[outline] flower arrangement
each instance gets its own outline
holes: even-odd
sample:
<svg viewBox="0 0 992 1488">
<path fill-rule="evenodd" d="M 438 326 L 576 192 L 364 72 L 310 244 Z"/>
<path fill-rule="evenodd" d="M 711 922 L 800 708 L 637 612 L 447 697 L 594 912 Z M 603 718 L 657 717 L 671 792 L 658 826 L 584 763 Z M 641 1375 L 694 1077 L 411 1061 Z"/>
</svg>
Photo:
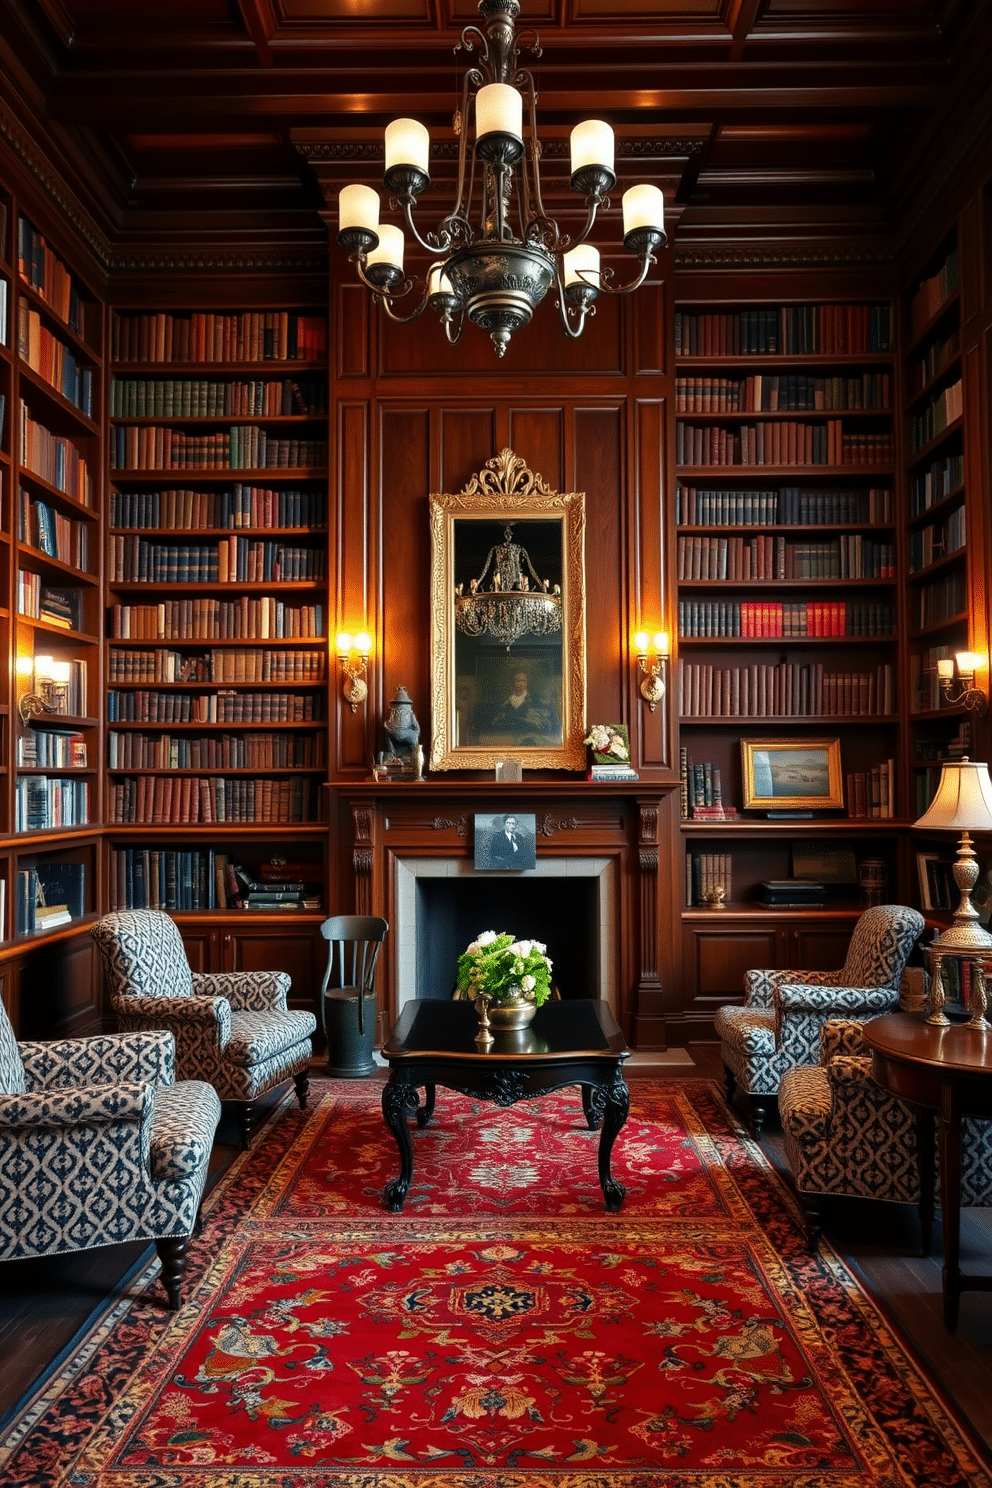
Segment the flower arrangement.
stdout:
<svg viewBox="0 0 992 1488">
<path fill-rule="evenodd" d="M 508 932 L 486 931 L 479 935 L 458 958 L 457 985 L 460 991 L 473 999 L 482 998 L 496 1006 L 522 999 L 540 1006 L 550 997 L 550 975 L 552 963 L 546 952 L 546 945 L 533 940 L 517 940 Z"/>
<path fill-rule="evenodd" d="M 588 735 L 582 742 L 591 749 L 594 762 L 601 763 L 629 764 L 630 760 L 629 738 L 626 726 L 597 724 L 590 726 Z"/>
</svg>

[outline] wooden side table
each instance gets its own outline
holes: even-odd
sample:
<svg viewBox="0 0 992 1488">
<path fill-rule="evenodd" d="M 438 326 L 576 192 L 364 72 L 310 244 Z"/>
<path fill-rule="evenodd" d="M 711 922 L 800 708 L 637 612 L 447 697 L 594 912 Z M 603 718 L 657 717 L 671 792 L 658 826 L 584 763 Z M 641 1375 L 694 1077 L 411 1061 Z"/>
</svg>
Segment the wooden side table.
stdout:
<svg viewBox="0 0 992 1488">
<path fill-rule="evenodd" d="M 919 1108 L 929 1117 L 920 1132 L 920 1178 L 924 1200 L 933 1193 L 932 1135 L 934 1113 L 939 1120 L 940 1187 L 944 1249 L 943 1280 L 944 1321 L 950 1332 L 956 1328 L 961 1291 L 970 1290 L 992 1291 L 992 1274 L 961 1274 L 960 1266 L 961 1121 L 964 1116 L 992 1118 L 992 1032 L 978 1030 L 957 1022 L 940 1027 L 926 1023 L 924 1014 L 892 1013 L 864 1024 L 864 1040 L 872 1055 L 872 1075 L 883 1088 Z"/>
</svg>

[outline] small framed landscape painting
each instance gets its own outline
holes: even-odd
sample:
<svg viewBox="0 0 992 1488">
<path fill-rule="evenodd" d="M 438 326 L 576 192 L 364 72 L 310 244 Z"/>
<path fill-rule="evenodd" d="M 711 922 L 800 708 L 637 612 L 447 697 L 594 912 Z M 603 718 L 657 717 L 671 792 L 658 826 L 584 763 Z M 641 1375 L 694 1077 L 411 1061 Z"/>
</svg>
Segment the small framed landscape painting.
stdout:
<svg viewBox="0 0 992 1488">
<path fill-rule="evenodd" d="M 787 740 L 758 739 L 741 741 L 744 809 L 788 810 L 793 809 L 843 809 L 840 739 Z"/>
</svg>

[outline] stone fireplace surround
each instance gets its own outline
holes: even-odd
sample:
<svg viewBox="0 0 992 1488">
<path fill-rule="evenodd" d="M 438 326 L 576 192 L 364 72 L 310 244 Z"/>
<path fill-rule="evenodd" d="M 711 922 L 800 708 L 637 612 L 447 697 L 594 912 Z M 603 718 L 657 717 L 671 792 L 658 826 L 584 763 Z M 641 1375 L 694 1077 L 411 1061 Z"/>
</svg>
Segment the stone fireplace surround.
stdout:
<svg viewBox="0 0 992 1488">
<path fill-rule="evenodd" d="M 587 954 L 594 964 L 581 994 L 606 999 L 633 1048 L 665 1048 L 665 1011 L 673 1009 L 658 976 L 660 937 L 675 935 L 662 907 L 671 897 L 659 894 L 659 850 L 661 814 L 678 809 L 671 788 L 651 784 L 587 782 L 582 778 L 525 781 L 514 784 L 433 776 L 422 782 L 366 782 L 332 785 L 332 821 L 336 813 L 343 879 L 354 877 L 354 913 L 382 915 L 390 925 L 378 987 L 385 1021 L 393 1023 L 403 1002 L 428 990 L 417 977 L 427 958 L 416 940 L 439 882 L 449 885 L 457 897 L 458 885 L 483 878 L 494 885 L 518 874 L 476 874 L 474 866 L 474 816 L 478 813 L 533 813 L 537 828 L 537 867 L 521 876 L 539 893 L 550 888 L 558 916 L 572 901 L 560 884 L 575 883 L 576 929 L 587 933 Z M 492 921 L 474 927 L 533 933 L 512 923 L 499 923 L 499 901 L 493 898 Z M 455 965 L 452 960 L 449 986 L 454 985 Z M 444 986 L 429 995 L 449 995 Z"/>
</svg>

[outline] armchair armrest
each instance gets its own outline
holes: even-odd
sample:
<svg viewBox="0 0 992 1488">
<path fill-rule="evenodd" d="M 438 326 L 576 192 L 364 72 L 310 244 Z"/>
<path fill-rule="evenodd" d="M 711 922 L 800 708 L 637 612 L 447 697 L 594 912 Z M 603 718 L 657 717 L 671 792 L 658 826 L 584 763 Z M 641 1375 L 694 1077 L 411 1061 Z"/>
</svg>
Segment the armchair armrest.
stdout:
<svg viewBox="0 0 992 1488">
<path fill-rule="evenodd" d="M 837 1089 L 859 1085 L 863 1085 L 867 1082 L 874 1084 L 871 1073 L 871 1057 L 867 1055 L 854 1056 L 845 1054 L 834 1057 L 827 1067 L 828 1082 Z"/>
<path fill-rule="evenodd" d="M 824 972 L 788 969 L 750 970 L 745 973 L 745 1001 L 752 1006 L 772 1007 L 775 990 L 779 987 L 799 982 L 808 985 L 818 985 L 835 986 L 842 972 Z"/>
<path fill-rule="evenodd" d="M 10 1136 L 30 1128 L 55 1132 L 118 1125 L 125 1123 L 139 1127 L 150 1126 L 155 1104 L 155 1087 L 149 1083 L 124 1083 L 83 1087 L 40 1094 L 29 1093 L 0 1096 L 0 1134 Z"/>
<path fill-rule="evenodd" d="M 291 985 L 291 976 L 284 972 L 257 971 L 253 972 L 192 973 L 194 995 L 200 997 L 208 996 L 223 997 L 238 1011 L 287 1011 L 287 994 Z"/>
<path fill-rule="evenodd" d="M 841 1016 L 879 1015 L 891 1009 L 898 1000 L 898 990 L 882 987 L 826 987 L 819 985 L 791 984 L 776 989 L 775 1004 L 781 1015 L 790 1012 L 814 1012 L 824 1016 L 834 1011 Z"/>
<path fill-rule="evenodd" d="M 859 1021 L 829 1018 L 822 1026 L 820 1038 L 820 1064 L 827 1066 L 837 1055 L 860 1056 L 865 1054 L 863 1035 L 863 1023 Z"/>
<path fill-rule="evenodd" d="M 175 1076 L 175 1043 L 173 1035 L 166 1031 L 151 1031 L 46 1042 L 26 1042 L 19 1045 L 29 1091 L 71 1089 L 107 1083 L 122 1084 L 128 1082 L 173 1085 Z"/>
</svg>

